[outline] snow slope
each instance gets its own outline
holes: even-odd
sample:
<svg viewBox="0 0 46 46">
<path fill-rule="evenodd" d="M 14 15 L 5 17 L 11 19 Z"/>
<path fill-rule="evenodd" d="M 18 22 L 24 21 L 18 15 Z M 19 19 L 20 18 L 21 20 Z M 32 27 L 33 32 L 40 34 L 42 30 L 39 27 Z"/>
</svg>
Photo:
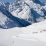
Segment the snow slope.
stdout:
<svg viewBox="0 0 46 46">
<path fill-rule="evenodd" d="M 26 27 L 20 28 L 18 27 L 10 29 L 0 29 L 0 46 L 46 46 L 46 20 L 38 23 L 36 23 Z"/>
<path fill-rule="evenodd" d="M 46 36 L 45 38 L 46 34 L 46 20 L 38 23 L 36 23 L 31 25 L 27 27 L 22 29 L 23 30 L 23 34 L 18 35 L 19 38 L 20 36 L 23 40 L 23 38 L 26 39 L 30 40 L 29 39 L 31 40 L 32 39 L 41 41 L 46 42 Z"/>
</svg>

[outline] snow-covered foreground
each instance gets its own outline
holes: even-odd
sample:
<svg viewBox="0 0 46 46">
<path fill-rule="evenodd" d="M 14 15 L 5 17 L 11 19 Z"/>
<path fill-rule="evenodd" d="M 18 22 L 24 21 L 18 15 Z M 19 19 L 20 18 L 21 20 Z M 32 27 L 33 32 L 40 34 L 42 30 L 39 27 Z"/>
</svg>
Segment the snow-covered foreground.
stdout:
<svg viewBox="0 0 46 46">
<path fill-rule="evenodd" d="M 0 46 L 46 46 L 46 20 L 38 23 L 36 23 L 26 27 L 21 28 L 15 27 L 17 28 L 7 29 L 0 29 Z"/>
</svg>

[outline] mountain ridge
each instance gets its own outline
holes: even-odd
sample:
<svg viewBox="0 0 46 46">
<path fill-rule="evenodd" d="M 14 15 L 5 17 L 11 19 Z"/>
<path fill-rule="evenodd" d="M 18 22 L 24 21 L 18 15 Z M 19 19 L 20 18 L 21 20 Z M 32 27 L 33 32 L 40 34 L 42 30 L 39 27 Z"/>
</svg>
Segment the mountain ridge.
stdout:
<svg viewBox="0 0 46 46">
<path fill-rule="evenodd" d="M 8 16 L 7 17 L 11 17 L 12 16 L 11 20 L 13 20 L 14 21 L 14 19 L 13 18 L 18 18 L 19 22 L 22 23 L 22 26 L 24 24 L 25 26 L 27 26 L 33 23 L 37 23 L 37 22 L 40 22 L 46 19 L 46 5 L 42 3 L 39 0 L 36 1 L 36 0 L 18 0 L 12 3 L 9 3 L 9 2 L 4 3 L 4 2 L 2 3 L 2 2 L 0 2 L 0 8 L 2 8 L 0 9 L 1 10 L 1 9 L 4 9 L 6 15 L 8 14 Z M 25 23 L 21 22 L 24 21 Z M 9 14 L 10 13 L 10 15 Z M 12 15 L 10 16 L 10 15 Z M 13 16 L 15 16 L 13 17 Z M 2 10 L 3 11 L 3 10 Z M 4 12 L 3 13 L 4 13 Z M 20 20 L 19 19 L 20 19 Z M 27 23 L 27 24 L 26 24 Z"/>
<path fill-rule="evenodd" d="M 13 16 L 9 11 L 0 8 L 0 11 L 1 12 L 0 15 L 1 15 L 0 17 L 2 17 L 2 20 L 0 20 L 0 29 L 2 26 L 3 28 L 24 27 L 28 25 L 31 25 L 28 22 L 24 20 Z M 4 16 L 4 19 L 3 19 Z M 7 18 L 5 19 L 5 18 Z M 4 23 L 4 24 L 3 23 Z M 4 26 L 3 26 L 4 25 Z"/>
</svg>

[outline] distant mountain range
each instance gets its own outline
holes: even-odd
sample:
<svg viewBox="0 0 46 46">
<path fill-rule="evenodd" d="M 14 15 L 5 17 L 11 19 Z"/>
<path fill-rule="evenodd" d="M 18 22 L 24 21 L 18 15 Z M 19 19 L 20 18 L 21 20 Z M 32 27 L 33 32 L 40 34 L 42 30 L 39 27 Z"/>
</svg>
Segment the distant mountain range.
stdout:
<svg viewBox="0 0 46 46">
<path fill-rule="evenodd" d="M 24 27 L 30 25 L 30 24 L 42 21 L 46 19 L 46 4 L 42 3 L 38 0 L 18 0 L 12 3 L 6 2 L 7 3 L 1 2 L 0 3 L 0 28 L 7 28 L 20 27 Z"/>
</svg>

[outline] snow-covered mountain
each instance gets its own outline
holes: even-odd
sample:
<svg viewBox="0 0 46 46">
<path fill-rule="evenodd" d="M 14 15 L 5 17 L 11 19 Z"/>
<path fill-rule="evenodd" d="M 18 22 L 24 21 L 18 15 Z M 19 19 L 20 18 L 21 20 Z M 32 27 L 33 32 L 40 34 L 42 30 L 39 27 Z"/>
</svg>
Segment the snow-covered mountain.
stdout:
<svg viewBox="0 0 46 46">
<path fill-rule="evenodd" d="M 38 22 L 44 20 L 46 18 L 46 14 L 44 12 L 46 12 L 46 6 L 43 4 L 39 0 L 36 1 L 36 0 L 25 0 L 23 1 L 23 0 L 17 0 L 16 2 L 11 4 L 10 9 L 9 11 L 12 11 L 11 13 L 13 14 L 14 16 L 16 16 L 25 20 L 28 21 L 29 23 Z M 13 9 L 12 9 L 13 8 Z M 14 8 L 15 8 L 15 9 Z M 14 9 L 14 10 L 13 9 Z"/>
<path fill-rule="evenodd" d="M 19 27 L 23 27 L 28 25 L 30 24 L 26 21 L 22 19 L 15 17 L 8 11 L 2 8 L 0 8 L 0 28 L 8 28 Z"/>
<path fill-rule="evenodd" d="M 20 20 L 24 20 L 25 23 L 22 22 L 22 21 L 20 21 L 20 23 L 23 23 L 24 26 L 25 26 L 25 23 L 26 23 L 26 26 L 35 22 L 39 22 L 42 21 L 46 19 L 46 5 L 40 2 L 39 0 L 16 0 L 15 2 L 12 3 L 6 2 L 5 4 L 4 2 L 2 3 L 2 2 L 0 2 L 0 7 L 1 9 L 4 9 L 6 14 L 8 14 L 9 16 L 14 16 L 16 18 L 16 17 L 19 18 Z M 15 20 L 11 18 L 12 21 Z M 10 13 L 11 15 L 9 15 L 9 13 Z M 16 22 L 16 23 L 19 23 L 19 22 Z M 14 26 L 17 25 L 15 24 Z M 1 12 L 0 14 L 2 14 Z M 7 12 L 7 11 L 9 11 Z M 8 13 L 8 12 L 10 12 Z M 27 24 L 27 23 L 29 23 Z M 0 16 L 1 16 L 1 15 Z M 4 16 L 4 15 L 3 15 Z M 1 20 L 1 19 L 0 20 Z M 7 20 L 7 19 L 6 19 Z M 5 21 L 5 20 L 4 20 Z M 7 21 L 8 22 L 8 21 Z M 26 22 L 25 21 L 26 21 Z M 14 22 L 13 22 L 14 23 Z M 2 27 L 2 26 L 1 27 Z"/>
<path fill-rule="evenodd" d="M 46 14 L 45 15 L 44 10 L 46 12 L 46 6 L 43 5 L 45 4 L 42 4 L 39 0 L 35 1 L 37 0 L 23 0 L 25 1 L 21 0 L 17 0 L 14 4 L 13 2 L 13 5 L 11 4 L 14 9 L 16 6 L 16 9 L 15 9 L 11 12 L 13 15 L 26 20 L 27 21 L 31 23 L 36 22 L 38 22 L 44 20 L 46 18 Z M 15 6 L 15 4 L 16 4 L 16 5 Z M 11 9 L 11 8 L 10 7 L 10 9 Z"/>
<path fill-rule="evenodd" d="M 0 46 L 46 46 L 46 4 L 42 3 L 38 0 L 18 0 L 12 3 L 6 2 L 7 3 L 2 2 L 4 3 L 0 2 Z M 43 22 L 43 20 L 44 20 L 44 21 Z M 37 22 L 38 22 L 38 23 L 37 24 Z M 32 23 L 33 23 L 33 24 L 32 25 Z M 30 26 L 30 24 L 31 24 L 31 25 Z M 28 27 L 28 25 L 29 25 L 29 26 Z M 25 28 L 25 26 L 26 26 L 26 27 Z M 21 27 L 21 28 L 20 29 L 20 27 Z M 5 29 L 2 29 L 3 28 Z"/>
</svg>

